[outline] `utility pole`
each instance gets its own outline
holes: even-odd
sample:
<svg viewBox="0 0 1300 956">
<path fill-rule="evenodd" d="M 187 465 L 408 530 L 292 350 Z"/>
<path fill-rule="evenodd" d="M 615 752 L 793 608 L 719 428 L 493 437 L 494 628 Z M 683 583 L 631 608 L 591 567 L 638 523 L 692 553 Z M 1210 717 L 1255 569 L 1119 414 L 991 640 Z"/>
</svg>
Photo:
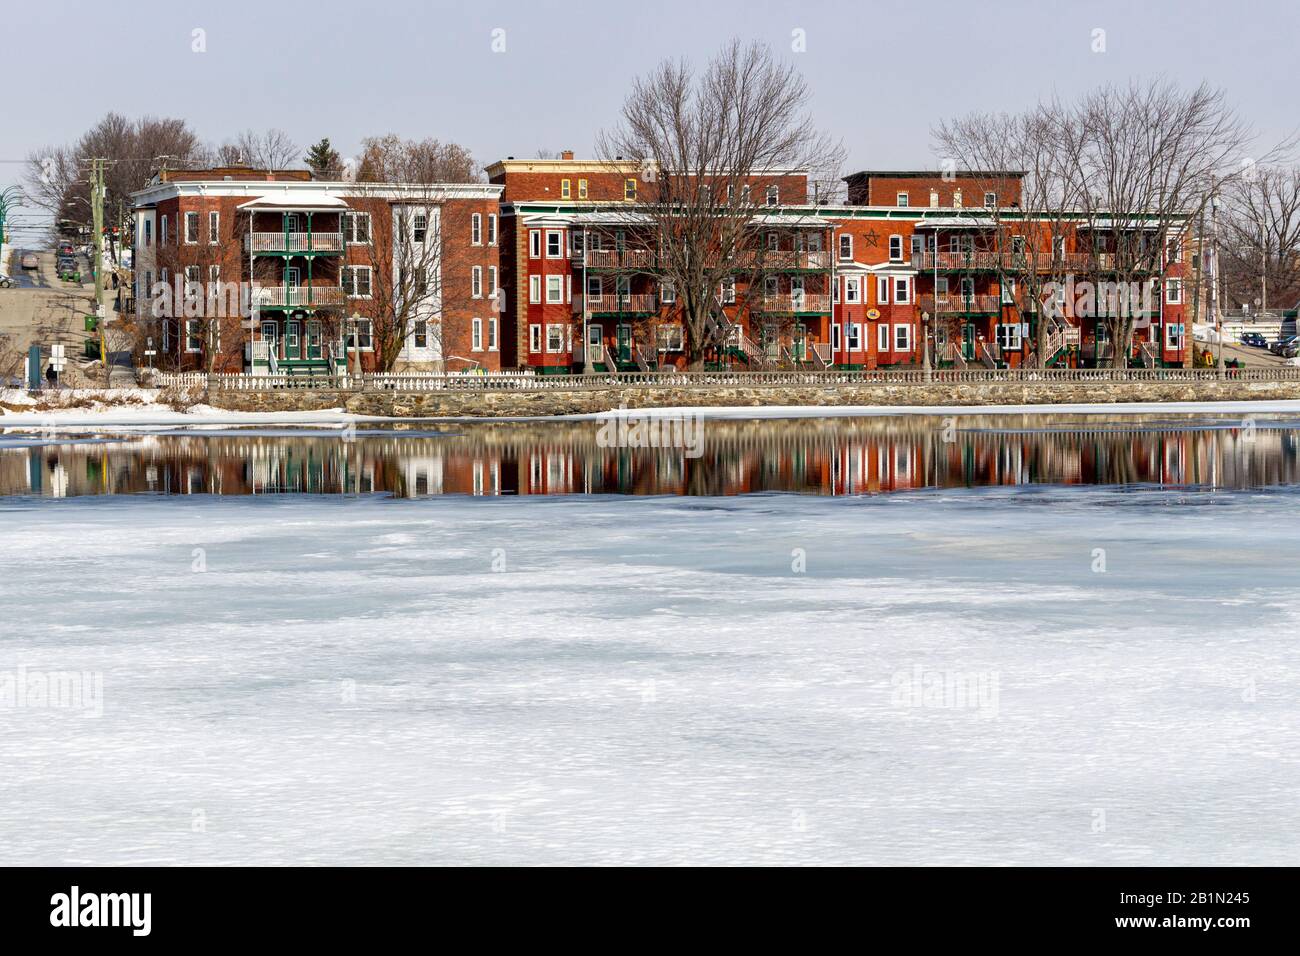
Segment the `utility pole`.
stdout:
<svg viewBox="0 0 1300 956">
<path fill-rule="evenodd" d="M 106 323 L 106 312 L 103 302 L 104 281 L 103 276 L 103 248 L 104 158 L 94 158 L 92 162 L 91 198 L 93 221 L 94 265 L 95 291 L 94 295 L 96 322 L 96 327 L 99 333 L 101 363 L 104 367 L 106 382 L 108 377 L 108 368 L 104 327 Z"/>
<path fill-rule="evenodd" d="M 1215 319 L 1215 325 L 1218 335 L 1217 370 L 1219 379 L 1224 376 L 1223 335 L 1222 311 L 1219 296 L 1220 274 L 1218 212 L 1220 204 L 1220 199 L 1217 190 L 1211 197 L 1212 242 L 1211 303 Z"/>
</svg>

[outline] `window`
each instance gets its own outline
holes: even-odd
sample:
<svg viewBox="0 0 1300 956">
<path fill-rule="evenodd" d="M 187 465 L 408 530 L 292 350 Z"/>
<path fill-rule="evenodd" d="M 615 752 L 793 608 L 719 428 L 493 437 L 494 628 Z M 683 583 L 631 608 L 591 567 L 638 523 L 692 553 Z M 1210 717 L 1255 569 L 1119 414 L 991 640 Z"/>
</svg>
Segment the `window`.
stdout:
<svg viewBox="0 0 1300 956">
<path fill-rule="evenodd" d="M 471 294 L 473 298 L 482 298 L 482 266 L 473 266 L 471 270 Z"/>
<path fill-rule="evenodd" d="M 497 319 L 491 316 L 488 320 L 488 347 L 489 351 L 498 351 L 497 330 Z"/>
<path fill-rule="evenodd" d="M 891 261 L 901 261 L 903 257 L 903 237 L 900 235 L 891 235 L 889 238 L 889 256 Z"/>
<path fill-rule="evenodd" d="M 496 214 L 488 214 L 488 243 L 491 247 L 497 245 L 498 239 L 498 234 L 497 230 L 498 224 Z"/>
<path fill-rule="evenodd" d="M 478 213 L 473 213 L 471 217 L 471 243 L 474 245 L 482 245 L 482 214 Z"/>
<path fill-rule="evenodd" d="M 1166 280 L 1165 289 L 1166 296 L 1165 300 L 1167 304 L 1181 304 L 1182 300 L 1181 285 L 1181 280 L 1176 278 L 1170 278 Z"/>
<path fill-rule="evenodd" d="M 860 277 L 846 277 L 845 282 L 845 302 L 848 304 L 854 304 L 860 302 Z"/>
<path fill-rule="evenodd" d="M 859 323 L 851 323 L 847 326 L 848 332 L 848 349 L 851 351 L 856 351 L 861 349 L 861 335 L 862 325 Z"/>
<path fill-rule="evenodd" d="M 833 324 L 831 327 L 831 347 L 833 352 L 838 352 L 840 348 L 841 337 L 840 326 L 839 324 Z"/>
<path fill-rule="evenodd" d="M 371 294 L 371 266 L 345 266 L 342 275 L 342 285 L 348 296 L 358 298 L 369 298 Z"/>
<path fill-rule="evenodd" d="M 779 203 L 779 188 L 775 185 L 769 185 L 766 189 L 766 206 L 777 206 Z"/>
<path fill-rule="evenodd" d="M 935 279 L 935 297 L 937 303 L 944 303 L 948 301 L 949 282 L 947 277 L 941 276 Z"/>
<path fill-rule="evenodd" d="M 876 299 L 878 305 L 884 305 L 889 303 L 889 281 L 888 277 L 882 276 L 878 276 L 876 286 Z"/>
<path fill-rule="evenodd" d="M 541 232 L 538 230 L 530 230 L 530 258 L 536 259 L 541 257 Z"/>
<path fill-rule="evenodd" d="M 661 282 L 660 287 L 660 294 L 661 302 L 665 304 L 671 304 L 676 302 L 675 287 L 671 281 L 666 280 Z"/>
<path fill-rule="evenodd" d="M 729 277 L 722 280 L 720 290 L 721 300 L 724 305 L 734 304 L 736 300 L 736 296 L 735 281 L 734 277 Z"/>
<path fill-rule="evenodd" d="M 882 324 L 878 326 L 878 351 L 885 352 L 890 351 L 890 326 L 886 324 Z"/>
<path fill-rule="evenodd" d="M 909 207 L 909 197 L 908 193 L 904 191 L 901 191 L 896 194 L 896 205 L 899 207 Z"/>
<path fill-rule="evenodd" d="M 200 282 L 200 267 L 196 265 L 184 266 L 184 274 L 187 291 L 190 285 L 198 285 Z"/>
<path fill-rule="evenodd" d="M 416 319 L 413 323 L 413 332 L 412 337 L 414 349 L 426 349 L 428 346 L 428 324 L 426 320 L 422 319 Z"/>
<path fill-rule="evenodd" d="M 217 211 L 210 211 L 208 215 L 208 235 L 210 244 L 216 244 L 219 240 L 219 233 L 220 213 Z"/>
<path fill-rule="evenodd" d="M 1026 250 L 1025 237 L 1022 235 L 1014 235 L 1011 237 L 1012 251 L 1015 256 L 1024 256 Z"/>
<path fill-rule="evenodd" d="M 211 265 L 209 268 L 209 282 L 214 284 L 220 282 L 220 265 Z"/>
<path fill-rule="evenodd" d="M 624 185 L 624 199 L 628 201 L 634 201 L 637 197 L 637 180 L 634 178 L 626 178 Z"/>
<path fill-rule="evenodd" d="M 580 178 L 578 181 L 578 199 L 584 199 L 588 198 L 588 180 Z"/>
<path fill-rule="evenodd" d="M 160 244 L 166 244 L 168 240 L 168 215 L 162 215 L 160 223 L 160 229 L 159 238 Z"/>
<path fill-rule="evenodd" d="M 843 261 L 853 260 L 853 236 L 846 234 L 842 234 L 839 238 L 839 258 Z"/>
<path fill-rule="evenodd" d="M 1022 346 L 1022 327 L 1018 322 L 1009 324 L 1000 324 L 996 326 L 996 337 L 999 347 L 1005 351 L 1013 351 L 1020 350 Z"/>
<path fill-rule="evenodd" d="M 909 277 L 895 277 L 894 284 L 894 302 L 897 304 L 906 304 L 910 302 L 911 280 Z"/>
<path fill-rule="evenodd" d="M 995 192 L 984 192 L 984 206 L 987 208 L 997 208 L 997 196 Z"/>
<path fill-rule="evenodd" d="M 547 231 L 546 236 L 546 258 L 563 258 L 563 233 L 559 231 Z"/>
<path fill-rule="evenodd" d="M 587 297 L 589 302 L 600 303 L 603 297 L 603 279 L 597 276 L 587 278 Z"/>
<path fill-rule="evenodd" d="M 372 326 L 371 320 L 367 318 L 348 319 L 349 333 L 346 348 L 350 350 L 371 351 L 373 347 Z"/>
<path fill-rule="evenodd" d="M 536 324 L 530 325 L 529 352 L 536 353 L 541 351 L 541 326 Z"/>
<path fill-rule="evenodd" d="M 929 203 L 930 207 L 935 208 L 939 207 L 939 193 L 937 189 L 933 188 L 930 190 Z"/>
<path fill-rule="evenodd" d="M 345 241 L 349 243 L 369 244 L 371 240 L 371 222 L 370 213 L 364 212 L 353 212 L 347 214 L 345 220 Z"/>
<path fill-rule="evenodd" d="M 532 274 L 529 278 L 529 299 L 530 303 L 536 304 L 541 302 L 541 276 Z"/>
<path fill-rule="evenodd" d="M 489 297 L 495 298 L 498 291 L 498 270 L 496 266 L 488 266 L 488 293 Z"/>
<path fill-rule="evenodd" d="M 837 278 L 832 285 L 832 304 L 838 304 L 841 300 L 841 281 Z"/>
<path fill-rule="evenodd" d="M 471 347 L 472 351 L 483 351 L 483 334 L 482 319 L 477 317 L 472 319 L 471 328 L 472 333 L 471 338 Z"/>
<path fill-rule="evenodd" d="M 561 179 L 561 199 L 571 199 L 571 180 L 567 178 Z"/>
<path fill-rule="evenodd" d="M 1183 348 L 1184 326 L 1183 324 L 1170 323 L 1165 325 L 1165 344 L 1167 349 L 1174 350 L 1179 350 Z"/>
<path fill-rule="evenodd" d="M 924 253 L 926 249 L 926 237 L 914 234 L 910 239 L 910 251 L 913 257 Z"/>
<path fill-rule="evenodd" d="M 678 351 L 683 351 L 684 347 L 683 328 L 679 325 L 670 325 L 657 327 L 658 352 Z"/>
<path fill-rule="evenodd" d="M 559 276 L 546 276 L 546 300 L 547 304 L 558 304 L 563 303 L 563 277 Z"/>
<path fill-rule="evenodd" d="M 201 320 L 197 319 L 187 319 L 185 323 L 186 335 L 185 349 L 187 352 L 194 353 L 200 352 L 202 343 L 201 334 Z"/>
<path fill-rule="evenodd" d="M 1167 245 L 1167 254 L 1168 262 L 1173 263 L 1181 262 L 1182 256 L 1182 243 L 1180 238 L 1171 238 Z"/>
<path fill-rule="evenodd" d="M 910 351 L 911 347 L 910 341 L 911 337 L 911 326 L 906 324 L 899 324 L 894 326 L 895 338 L 895 351 Z"/>
<path fill-rule="evenodd" d="M 768 251 L 776 251 L 779 246 L 779 238 L 777 232 L 768 232 L 766 235 L 766 243 Z"/>
<path fill-rule="evenodd" d="M 546 327 L 546 345 L 548 353 L 559 353 L 564 351 L 564 326 L 559 324 L 548 324 Z"/>
<path fill-rule="evenodd" d="M 1059 259 L 1064 259 L 1065 253 L 1065 237 L 1054 237 L 1052 245 L 1054 258 Z"/>
<path fill-rule="evenodd" d="M 152 243 L 152 221 L 147 219 L 143 220 L 143 227 L 144 243 L 145 247 L 149 247 Z"/>
<path fill-rule="evenodd" d="M 412 223 L 413 227 L 412 231 L 414 243 L 425 243 L 427 232 L 428 219 L 426 213 L 416 213 L 413 217 Z"/>
</svg>

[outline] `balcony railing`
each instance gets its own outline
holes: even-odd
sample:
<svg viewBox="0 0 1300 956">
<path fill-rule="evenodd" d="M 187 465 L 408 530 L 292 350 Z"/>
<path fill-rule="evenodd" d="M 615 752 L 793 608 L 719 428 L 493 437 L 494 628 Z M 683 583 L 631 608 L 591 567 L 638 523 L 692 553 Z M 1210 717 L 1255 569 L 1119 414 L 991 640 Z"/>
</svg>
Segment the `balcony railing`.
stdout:
<svg viewBox="0 0 1300 956">
<path fill-rule="evenodd" d="M 254 232 L 246 234 L 244 246 L 246 251 L 256 253 L 289 254 L 322 253 L 341 253 L 343 249 L 343 234 L 339 232 L 284 232 Z"/>
<path fill-rule="evenodd" d="M 804 293 L 787 295 L 765 295 L 759 300 L 758 311 L 770 313 L 830 313 L 830 296 L 823 294 L 812 294 Z"/>
<path fill-rule="evenodd" d="M 918 308 L 933 315 L 954 314 L 999 314 L 1004 304 L 1010 307 L 1013 303 L 1004 301 L 1001 296 L 994 294 L 963 295 L 959 293 L 938 297 L 937 303 L 934 295 L 921 295 L 918 299 Z"/>
<path fill-rule="evenodd" d="M 1047 252 L 1025 252 L 982 250 L 963 251 L 938 251 L 937 256 L 938 271 L 994 271 L 1025 272 L 1031 269 L 1040 273 L 1058 272 L 1063 273 L 1113 272 L 1118 266 L 1117 255 L 1109 252 L 1068 252 L 1054 256 Z M 936 267 L 936 252 L 914 252 L 911 258 L 912 266 L 919 271 L 933 271 Z M 1134 271 L 1152 271 L 1134 267 Z"/>
<path fill-rule="evenodd" d="M 571 253 L 571 259 L 576 263 L 591 269 L 626 270 L 647 270 L 653 268 L 655 255 L 648 249 L 601 250 L 591 249 L 586 251 L 576 250 Z"/>
<path fill-rule="evenodd" d="M 581 295 L 573 296 L 574 313 L 581 313 L 584 309 L 584 300 L 586 309 L 593 314 L 606 313 L 652 313 L 659 310 L 657 296 L 653 294 L 607 293 L 597 296 L 588 296 L 584 299 Z"/>
<path fill-rule="evenodd" d="M 276 286 L 256 286 L 253 291 L 252 301 L 255 306 L 262 308 L 306 308 L 341 307 L 346 305 L 346 294 L 344 289 L 336 286 L 300 286 L 296 287 Z"/>
<path fill-rule="evenodd" d="M 818 271 L 828 269 L 830 264 L 830 253 L 826 251 L 764 250 L 744 250 L 731 257 L 736 269 L 751 269 L 801 271 Z"/>
</svg>

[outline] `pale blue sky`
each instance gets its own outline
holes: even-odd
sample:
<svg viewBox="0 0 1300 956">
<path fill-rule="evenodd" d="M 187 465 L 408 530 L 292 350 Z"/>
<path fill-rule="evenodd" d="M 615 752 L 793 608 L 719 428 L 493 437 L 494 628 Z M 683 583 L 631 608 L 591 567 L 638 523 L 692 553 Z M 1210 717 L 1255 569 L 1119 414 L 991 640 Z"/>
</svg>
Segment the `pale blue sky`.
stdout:
<svg viewBox="0 0 1300 956">
<path fill-rule="evenodd" d="M 346 156 L 369 134 L 431 135 L 465 143 L 484 164 L 508 154 L 526 158 L 542 148 L 590 154 L 596 129 L 613 121 L 630 79 L 669 55 L 705 59 L 730 35 L 765 40 L 800 65 L 813 91 L 816 118 L 846 143 L 849 168 L 918 166 L 931 162 L 929 129 L 940 118 L 977 109 L 1017 110 L 1052 92 L 1068 96 L 1106 81 L 1161 74 L 1191 86 L 1203 79 L 1225 87 L 1245 118 L 1268 138 L 1279 138 L 1300 122 L 1295 104 L 1300 7 L 1294 0 L 1070 2 L 1043 0 L 976 3 L 807 0 L 800 2 L 583 2 L 395 2 L 135 0 L 124 2 L 9 3 L 4 19 L 5 115 L 0 128 L 0 159 L 19 159 L 41 143 L 70 141 L 108 110 L 185 116 L 205 139 L 218 141 L 244 128 L 281 127 L 302 145 L 327 134 Z M 791 52 L 791 30 L 806 30 L 807 53 Z M 191 52 L 193 29 L 206 30 L 207 53 Z M 1106 53 L 1091 52 L 1093 29 L 1106 29 Z M 491 52 L 493 29 L 505 29 L 506 53 Z M 14 181 L 20 167 L 3 162 L 0 183 Z"/>
</svg>

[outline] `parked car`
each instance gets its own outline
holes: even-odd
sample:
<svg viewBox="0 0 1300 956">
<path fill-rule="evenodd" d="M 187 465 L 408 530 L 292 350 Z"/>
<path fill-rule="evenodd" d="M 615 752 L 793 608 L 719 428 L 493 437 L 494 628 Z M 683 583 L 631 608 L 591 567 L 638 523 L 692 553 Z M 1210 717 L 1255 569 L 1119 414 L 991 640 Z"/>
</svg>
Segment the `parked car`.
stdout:
<svg viewBox="0 0 1300 956">
<path fill-rule="evenodd" d="M 1294 341 L 1286 345 L 1278 352 L 1283 358 L 1289 359 L 1297 357 L 1300 352 L 1300 342 Z"/>
<path fill-rule="evenodd" d="M 0 273 L 0 288 L 9 288 L 12 284 L 12 280 L 10 276 L 4 273 Z"/>
<path fill-rule="evenodd" d="M 1281 338 L 1269 347 L 1269 350 L 1275 354 L 1282 355 L 1285 357 L 1293 357 L 1284 355 L 1287 348 L 1295 348 L 1297 341 L 1300 341 L 1300 337 L 1295 336 Z"/>
<path fill-rule="evenodd" d="M 36 269 L 40 266 L 38 257 L 35 253 L 27 252 L 21 258 L 21 267 L 24 269 Z"/>
<path fill-rule="evenodd" d="M 1256 332 L 1247 332 L 1241 335 L 1240 341 L 1242 345 L 1250 346 L 1260 348 L 1267 348 L 1268 344 L 1267 340 L 1263 334 Z"/>
</svg>

